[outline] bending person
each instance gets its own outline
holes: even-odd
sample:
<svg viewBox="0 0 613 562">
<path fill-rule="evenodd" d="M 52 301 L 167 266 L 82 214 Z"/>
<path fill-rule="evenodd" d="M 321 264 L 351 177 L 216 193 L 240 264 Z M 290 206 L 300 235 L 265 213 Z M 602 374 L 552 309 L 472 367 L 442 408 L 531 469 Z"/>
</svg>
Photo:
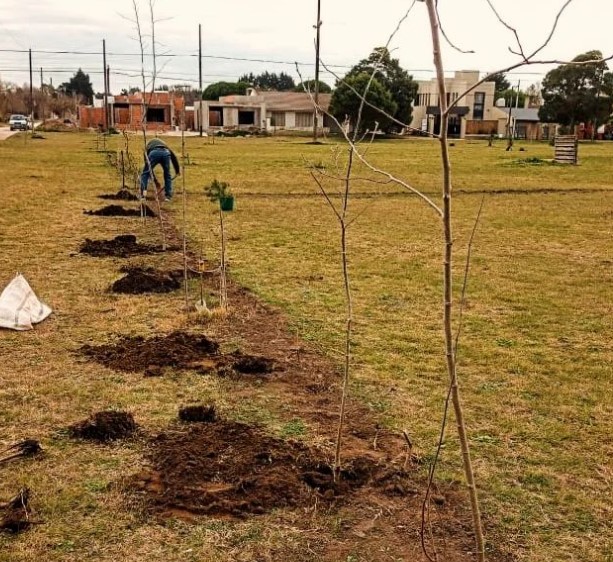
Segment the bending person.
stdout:
<svg viewBox="0 0 613 562">
<path fill-rule="evenodd" d="M 180 168 L 178 160 L 173 151 L 160 139 L 154 138 L 147 143 L 146 150 L 145 164 L 140 178 L 141 188 L 141 196 L 146 192 L 148 183 L 152 176 L 157 188 L 159 184 L 156 179 L 153 170 L 158 164 L 162 166 L 164 175 L 164 183 L 165 201 L 171 201 L 173 193 L 172 178 L 170 170 L 171 161 L 177 177 L 180 175 Z"/>
</svg>

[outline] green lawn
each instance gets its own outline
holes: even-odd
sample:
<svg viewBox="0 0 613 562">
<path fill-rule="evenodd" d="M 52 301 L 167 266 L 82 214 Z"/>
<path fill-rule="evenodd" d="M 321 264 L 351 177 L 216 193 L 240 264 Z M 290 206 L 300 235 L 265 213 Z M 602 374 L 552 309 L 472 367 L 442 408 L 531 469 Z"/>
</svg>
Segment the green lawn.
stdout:
<svg viewBox="0 0 613 562">
<path fill-rule="evenodd" d="M 517 143 L 513 152 L 482 142 L 457 141 L 451 149 L 453 167 L 456 295 L 459 289 L 467 242 L 483 192 L 486 200 L 475 240 L 458 369 L 489 541 L 523 561 L 613 561 L 611 489 L 613 363 L 612 298 L 613 143 L 581 144 L 579 167 L 550 165 L 554 149 L 546 144 Z M 184 560 L 187 547 L 204 548 L 212 560 L 221 560 L 210 543 L 230 550 L 248 542 L 255 552 L 267 543 L 289 539 L 268 520 L 232 527 L 155 526 L 122 509 L 120 492 L 105 487 L 137 466 L 137 447 L 119 446 L 111 453 L 74 446 L 56 435 L 57 428 L 100 407 L 130 407 L 152 427 L 163 427 L 178 401 L 195 392 L 233 408 L 225 387 L 200 378 L 159 380 L 155 388 L 74 358 L 75 343 L 113 333 L 137 333 L 180 326 L 176 297 L 129 299 L 104 293 L 117 272 L 68 255 L 85 236 L 124 234 L 126 224 L 82 216 L 81 210 L 96 207 L 95 194 L 117 190 L 120 182 L 97 150 L 93 134 L 48 134 L 44 140 L 24 142 L 22 134 L 0 143 L 0 158 L 5 162 L 0 227 L 2 281 L 19 269 L 56 309 L 56 317 L 28 334 L 0 333 L 0 351 L 6 359 L 0 378 L 0 418 L 7 440 L 42 434 L 51 440 L 50 463 L 19 466 L 19 473 L 0 467 L 1 498 L 25 481 L 41 492 L 37 503 L 45 523 L 16 539 L 0 536 L 0 560 Z M 187 226 L 191 248 L 215 260 L 220 240 L 215 207 L 203 195 L 203 187 L 215 178 L 229 182 L 236 196 L 236 210 L 226 215 L 230 274 L 261 297 L 286 312 L 296 332 L 340 363 L 344 309 L 337 226 L 333 215 L 309 174 L 308 161 L 333 172 L 336 140 L 315 147 L 299 139 L 186 139 Z M 349 258 L 355 313 L 352 396 L 365 402 L 393 428 L 407 429 L 425 460 L 433 457 L 446 389 L 441 322 L 441 226 L 433 212 L 415 197 L 356 165 L 350 211 Z M 370 161 L 436 198 L 440 190 L 440 165 L 435 141 L 378 141 L 367 149 Z M 452 418 L 437 476 L 442 480 L 463 479 Z M 157 238 L 154 221 L 144 229 L 136 218 L 132 230 L 147 242 Z M 170 206 L 176 223 L 181 226 L 182 199 L 179 192 Z M 122 137 L 111 137 L 109 148 L 122 148 Z M 168 141 L 180 153 L 180 138 Z"/>
</svg>

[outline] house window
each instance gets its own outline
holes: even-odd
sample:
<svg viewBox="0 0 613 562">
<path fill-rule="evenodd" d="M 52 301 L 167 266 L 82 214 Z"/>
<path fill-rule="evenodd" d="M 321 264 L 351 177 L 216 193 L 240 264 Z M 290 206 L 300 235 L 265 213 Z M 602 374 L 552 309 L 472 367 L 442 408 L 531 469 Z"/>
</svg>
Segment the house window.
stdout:
<svg viewBox="0 0 613 562">
<path fill-rule="evenodd" d="M 295 115 L 295 124 L 297 128 L 307 128 L 313 126 L 313 113 L 297 112 Z"/>
<path fill-rule="evenodd" d="M 164 108 L 156 108 L 148 107 L 146 115 L 147 122 L 152 123 L 165 123 L 165 112 Z"/>
<path fill-rule="evenodd" d="M 223 109 L 215 107 L 215 108 L 211 107 L 209 110 L 209 126 L 214 127 L 219 127 L 223 126 Z"/>
<path fill-rule="evenodd" d="M 473 119 L 478 120 L 482 120 L 484 116 L 485 92 L 475 92 L 474 98 L 473 115 Z"/>
<path fill-rule="evenodd" d="M 276 127 L 285 127 L 285 112 L 274 112 L 274 110 L 271 114 L 271 126 Z"/>
<path fill-rule="evenodd" d="M 238 121 L 239 125 L 255 125 L 255 111 L 244 111 L 238 110 Z"/>
</svg>

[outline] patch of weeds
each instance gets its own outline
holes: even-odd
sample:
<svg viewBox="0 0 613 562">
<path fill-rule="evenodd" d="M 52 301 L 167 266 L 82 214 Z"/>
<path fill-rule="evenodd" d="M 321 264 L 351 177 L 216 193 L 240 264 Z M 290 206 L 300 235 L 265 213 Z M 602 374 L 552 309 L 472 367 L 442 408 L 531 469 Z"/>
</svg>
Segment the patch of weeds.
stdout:
<svg viewBox="0 0 613 562">
<path fill-rule="evenodd" d="M 533 490 L 541 490 L 551 488 L 552 484 L 551 479 L 547 476 L 541 473 L 528 473 L 519 477 L 519 481 L 527 488 Z"/>
<path fill-rule="evenodd" d="M 472 437 L 471 440 L 477 443 L 488 444 L 495 444 L 499 443 L 499 440 L 495 437 L 491 435 L 487 434 L 477 434 Z"/>
<path fill-rule="evenodd" d="M 71 540 L 63 540 L 53 545 L 53 548 L 62 552 L 73 552 L 75 548 L 75 542 Z"/>
<path fill-rule="evenodd" d="M 95 479 L 86 482 L 85 487 L 89 492 L 96 493 L 101 493 L 107 491 L 109 486 L 109 482 L 102 480 Z"/>
<path fill-rule="evenodd" d="M 505 338 L 497 338 L 495 341 L 496 345 L 500 347 L 508 348 L 512 347 L 516 344 L 513 340 Z"/>
<path fill-rule="evenodd" d="M 511 166 L 534 166 L 551 165 L 555 165 L 555 160 L 548 160 L 537 157 L 527 157 L 529 158 L 518 159 L 512 160 L 504 163 L 504 165 Z"/>
<path fill-rule="evenodd" d="M 301 437 L 305 435 L 307 430 L 306 426 L 302 420 L 298 418 L 296 418 L 284 424 L 280 431 L 280 436 L 283 438 L 290 438 Z"/>
<path fill-rule="evenodd" d="M 478 392 L 494 392 L 504 387 L 506 383 L 498 382 L 487 382 L 483 383 L 477 387 Z"/>
</svg>

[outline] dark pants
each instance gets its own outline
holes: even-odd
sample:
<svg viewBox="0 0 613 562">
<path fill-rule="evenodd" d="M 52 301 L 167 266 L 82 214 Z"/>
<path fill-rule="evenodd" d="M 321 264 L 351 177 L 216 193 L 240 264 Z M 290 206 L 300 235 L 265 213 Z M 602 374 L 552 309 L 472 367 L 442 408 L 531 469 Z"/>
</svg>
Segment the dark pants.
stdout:
<svg viewBox="0 0 613 562">
<path fill-rule="evenodd" d="M 164 188 L 166 198 L 171 198 L 173 193 L 172 184 L 172 180 L 170 168 L 171 164 L 171 158 L 169 149 L 159 147 L 161 148 L 155 148 L 148 153 L 148 157 L 149 163 L 145 158 L 145 165 L 140 177 L 141 189 L 141 193 L 146 191 L 148 183 L 153 173 L 153 169 L 156 165 L 161 164 L 164 175 Z"/>
</svg>

